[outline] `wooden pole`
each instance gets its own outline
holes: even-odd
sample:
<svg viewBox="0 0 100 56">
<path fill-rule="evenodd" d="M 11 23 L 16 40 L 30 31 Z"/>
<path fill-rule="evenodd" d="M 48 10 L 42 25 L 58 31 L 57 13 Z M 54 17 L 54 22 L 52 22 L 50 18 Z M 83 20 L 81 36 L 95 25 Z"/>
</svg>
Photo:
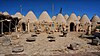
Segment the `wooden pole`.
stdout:
<svg viewBox="0 0 100 56">
<path fill-rule="evenodd" d="M 78 32 L 78 23 L 76 26 L 76 32 Z"/>
<path fill-rule="evenodd" d="M 29 25 L 29 18 L 28 21 L 28 32 L 30 32 Z"/>
<path fill-rule="evenodd" d="M 11 21 L 9 21 L 9 33 L 10 31 L 11 25 Z"/>
<path fill-rule="evenodd" d="M 3 32 L 3 20 L 1 20 L 1 34 L 5 34 Z"/>
</svg>

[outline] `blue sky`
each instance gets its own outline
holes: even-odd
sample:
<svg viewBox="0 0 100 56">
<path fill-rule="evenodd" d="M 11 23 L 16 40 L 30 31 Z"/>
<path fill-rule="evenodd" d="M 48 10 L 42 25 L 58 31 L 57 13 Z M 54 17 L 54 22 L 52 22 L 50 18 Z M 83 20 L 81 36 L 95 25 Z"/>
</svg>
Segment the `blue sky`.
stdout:
<svg viewBox="0 0 100 56">
<path fill-rule="evenodd" d="M 73 11 L 78 17 L 78 15 L 82 16 L 83 14 L 87 14 L 90 19 L 91 19 L 94 14 L 98 15 L 100 18 L 100 0 L 0 0 L 0 11 L 2 12 L 6 11 L 10 14 L 15 14 L 17 12 L 21 12 L 21 14 L 26 15 L 28 11 L 32 10 L 35 14 L 37 17 L 38 18 L 41 13 L 45 10 L 48 12 L 51 17 L 53 16 L 51 15 L 57 15 L 59 12 L 61 7 L 62 9 L 62 13 L 63 15 L 67 14 L 70 15 Z M 52 4 L 54 4 L 54 9 L 52 14 L 52 12 Z M 20 9 L 20 8 L 20 4 L 22 8 L 22 13 Z"/>
</svg>

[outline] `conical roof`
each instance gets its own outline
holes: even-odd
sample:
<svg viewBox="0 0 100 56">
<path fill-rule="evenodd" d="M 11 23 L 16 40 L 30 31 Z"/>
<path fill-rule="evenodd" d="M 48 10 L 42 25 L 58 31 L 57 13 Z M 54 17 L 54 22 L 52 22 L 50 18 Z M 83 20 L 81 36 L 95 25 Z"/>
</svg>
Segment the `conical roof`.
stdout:
<svg viewBox="0 0 100 56">
<path fill-rule="evenodd" d="M 81 25 L 82 24 L 86 24 L 87 23 L 91 24 L 91 23 L 87 15 L 85 13 L 85 16 L 84 14 L 80 20 Z"/>
<path fill-rule="evenodd" d="M 75 22 L 73 21 L 78 21 L 78 19 L 76 15 L 74 14 L 76 13 L 73 13 L 69 16 L 68 21 L 68 22 L 72 21 Z"/>
<path fill-rule="evenodd" d="M 29 11 L 26 16 L 25 18 L 28 19 L 32 22 L 33 22 L 37 21 L 37 17 L 35 15 L 32 11 Z"/>
<path fill-rule="evenodd" d="M 81 18 L 81 16 L 77 16 L 78 20 L 82 19 Z"/>
<path fill-rule="evenodd" d="M 52 19 L 52 21 L 55 21 L 56 17 L 57 16 L 53 16 Z"/>
<path fill-rule="evenodd" d="M 26 16 L 21 19 L 20 22 L 21 23 L 22 22 L 27 23 L 29 20 L 29 23 L 33 23 L 37 21 L 37 19 L 35 15 L 32 11 L 29 11 Z"/>
<path fill-rule="evenodd" d="M 93 22 L 100 22 L 100 18 L 96 15 L 94 15 L 91 20 Z"/>
<path fill-rule="evenodd" d="M 66 14 L 64 17 L 66 20 L 70 17 Z"/>
<path fill-rule="evenodd" d="M 52 21 L 49 15 L 46 11 L 43 11 L 39 18 L 39 22 L 45 21 L 48 22 L 52 22 Z"/>
<path fill-rule="evenodd" d="M 55 21 L 59 24 L 63 24 L 61 23 L 66 24 L 66 20 L 65 19 L 61 13 L 60 12 L 57 16 Z"/>
<path fill-rule="evenodd" d="M 2 13 L 5 15 L 9 15 L 9 13 L 5 11 L 5 12 Z"/>
<path fill-rule="evenodd" d="M 19 12 L 17 12 L 14 16 L 19 18 L 19 19 L 23 17 L 23 15 Z"/>
<path fill-rule="evenodd" d="M 11 17 L 16 18 L 14 15 L 11 15 Z"/>
</svg>

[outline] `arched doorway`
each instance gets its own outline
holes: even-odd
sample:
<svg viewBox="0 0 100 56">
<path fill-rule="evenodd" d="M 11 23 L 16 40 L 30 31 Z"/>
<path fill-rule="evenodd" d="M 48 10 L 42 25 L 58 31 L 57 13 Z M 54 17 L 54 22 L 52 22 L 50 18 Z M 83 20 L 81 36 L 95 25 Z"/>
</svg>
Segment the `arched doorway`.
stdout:
<svg viewBox="0 0 100 56">
<path fill-rule="evenodd" d="M 26 30 L 26 26 L 25 23 L 22 23 L 22 28 L 24 32 Z"/>
<path fill-rule="evenodd" d="M 70 23 L 70 31 L 74 31 L 74 23 L 72 23 L 74 22 Z"/>
</svg>

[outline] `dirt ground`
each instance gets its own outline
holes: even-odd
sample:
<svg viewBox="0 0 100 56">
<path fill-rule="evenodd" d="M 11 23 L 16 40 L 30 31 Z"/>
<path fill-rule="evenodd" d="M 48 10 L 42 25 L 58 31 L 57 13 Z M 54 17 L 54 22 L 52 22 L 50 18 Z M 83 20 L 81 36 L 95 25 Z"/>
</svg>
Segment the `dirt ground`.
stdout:
<svg viewBox="0 0 100 56">
<path fill-rule="evenodd" d="M 78 37 L 82 34 L 81 33 L 75 32 L 69 32 L 66 37 L 62 37 L 58 36 L 62 33 L 58 32 L 57 32 L 53 34 L 49 34 L 45 33 L 37 34 L 36 41 L 32 42 L 28 42 L 27 43 L 26 38 L 31 37 L 31 34 L 36 34 L 31 32 L 29 33 L 24 34 L 20 33 L 12 33 L 12 35 L 15 35 L 13 34 L 18 35 L 20 36 L 16 39 L 11 39 L 11 41 L 12 45 L 7 46 L 3 46 L 1 42 L 0 45 L 0 56 L 4 56 L 6 54 L 27 54 L 29 56 L 36 56 L 34 55 L 38 56 L 42 55 L 47 56 L 52 55 L 56 55 L 65 56 L 60 54 L 72 54 L 83 53 L 86 52 L 84 53 L 89 52 L 100 52 L 100 45 L 98 46 L 96 46 L 88 44 L 89 43 L 92 41 L 89 39 L 84 38 L 80 38 Z M 24 49 L 24 51 L 23 52 L 15 53 L 12 52 L 12 47 L 16 45 L 16 44 L 19 45 L 23 45 Z M 79 45 L 79 49 L 77 50 L 71 50 L 67 48 L 71 43 L 78 43 Z M 49 42 L 48 40 L 50 39 L 46 38 L 50 35 L 54 35 L 55 39 L 55 41 L 53 42 Z M 10 37 L 12 36 L 10 35 L 9 35 Z M 1 37 L 0 37 L 1 39 L 3 38 Z"/>
</svg>

